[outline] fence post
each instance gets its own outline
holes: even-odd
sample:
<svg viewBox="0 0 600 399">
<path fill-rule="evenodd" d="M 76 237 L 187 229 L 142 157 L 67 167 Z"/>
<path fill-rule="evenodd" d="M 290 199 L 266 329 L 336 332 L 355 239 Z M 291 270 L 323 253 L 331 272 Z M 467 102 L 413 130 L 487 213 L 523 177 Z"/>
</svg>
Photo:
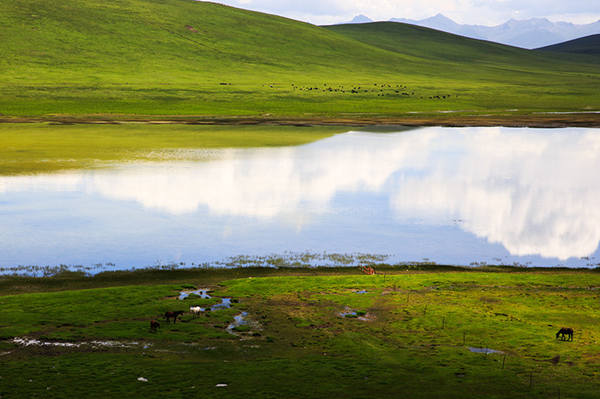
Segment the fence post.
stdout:
<svg viewBox="0 0 600 399">
<path fill-rule="evenodd" d="M 529 388 L 531 389 L 532 388 L 533 380 L 533 372 L 530 372 Z"/>
</svg>

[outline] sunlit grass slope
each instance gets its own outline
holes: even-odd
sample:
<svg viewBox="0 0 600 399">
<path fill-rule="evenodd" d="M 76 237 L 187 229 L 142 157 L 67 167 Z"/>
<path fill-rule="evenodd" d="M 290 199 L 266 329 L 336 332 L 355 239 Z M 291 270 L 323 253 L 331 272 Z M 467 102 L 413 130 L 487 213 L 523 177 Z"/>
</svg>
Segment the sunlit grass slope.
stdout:
<svg viewBox="0 0 600 399">
<path fill-rule="evenodd" d="M 322 115 L 364 114 L 393 115 L 409 112 L 467 109 L 488 111 L 516 108 L 526 110 L 573 110 L 600 107 L 593 88 L 600 80 L 597 67 L 523 50 L 463 38 L 399 24 L 372 24 L 324 28 L 271 15 L 247 11 L 207 2 L 187 0 L 12 0 L 0 3 L 0 111 L 5 116 L 59 114 L 80 115 L 109 114 L 116 118 L 123 115 L 268 116 L 290 116 L 307 118 Z"/>
</svg>

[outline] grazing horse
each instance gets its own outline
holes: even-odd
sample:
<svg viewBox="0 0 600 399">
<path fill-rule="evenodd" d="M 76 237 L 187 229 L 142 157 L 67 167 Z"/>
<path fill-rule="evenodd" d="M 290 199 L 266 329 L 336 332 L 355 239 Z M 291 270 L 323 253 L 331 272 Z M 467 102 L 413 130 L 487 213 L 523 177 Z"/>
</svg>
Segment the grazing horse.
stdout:
<svg viewBox="0 0 600 399">
<path fill-rule="evenodd" d="M 159 327 L 160 327 L 160 323 L 159 322 L 155 320 L 151 320 L 150 323 L 150 329 L 152 332 L 156 332 Z"/>
<path fill-rule="evenodd" d="M 199 316 L 203 310 L 201 307 L 197 306 L 193 307 L 190 307 L 190 311 L 193 315 L 195 317 Z"/>
<path fill-rule="evenodd" d="M 561 328 L 556 334 L 556 340 L 560 337 L 562 341 L 566 340 L 573 341 L 573 338 L 574 332 L 572 328 Z"/>
<path fill-rule="evenodd" d="M 170 323 L 170 319 L 172 318 L 175 325 L 177 319 L 179 316 L 184 314 L 184 311 L 167 311 L 164 316 L 167 321 L 167 323 Z"/>
</svg>

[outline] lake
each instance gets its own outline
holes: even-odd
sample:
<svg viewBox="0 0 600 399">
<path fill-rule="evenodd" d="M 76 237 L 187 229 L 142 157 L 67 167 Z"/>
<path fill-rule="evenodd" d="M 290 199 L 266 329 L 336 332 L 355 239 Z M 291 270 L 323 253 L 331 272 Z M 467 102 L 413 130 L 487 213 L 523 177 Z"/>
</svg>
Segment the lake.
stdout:
<svg viewBox="0 0 600 399">
<path fill-rule="evenodd" d="M 172 160 L 118 164 L 106 168 L 27 176 L 0 176 L 0 264 L 6 272 L 20 265 L 78 265 L 94 267 L 96 271 L 175 264 L 227 264 L 230 256 L 244 255 L 249 262 L 267 256 L 336 265 L 338 257 L 323 254 L 347 254 L 342 263 L 359 263 L 363 253 L 390 263 L 419 262 L 462 265 L 481 264 L 513 264 L 543 266 L 596 266 L 600 261 L 600 129 L 429 128 L 379 133 L 353 131 L 301 146 L 246 149 L 202 150 L 171 154 Z"/>
</svg>

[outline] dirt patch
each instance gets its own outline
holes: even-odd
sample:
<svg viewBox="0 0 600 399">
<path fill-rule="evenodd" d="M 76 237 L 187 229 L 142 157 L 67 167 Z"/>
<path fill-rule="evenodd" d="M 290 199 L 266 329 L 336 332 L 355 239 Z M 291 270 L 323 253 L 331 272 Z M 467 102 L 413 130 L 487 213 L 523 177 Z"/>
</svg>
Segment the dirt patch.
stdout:
<svg viewBox="0 0 600 399">
<path fill-rule="evenodd" d="M 491 297 L 481 297 L 480 300 L 481 302 L 488 303 L 500 303 L 501 301 L 500 299 Z"/>
<path fill-rule="evenodd" d="M 186 25 L 185 28 L 189 31 L 193 32 L 194 33 L 199 33 L 199 31 L 190 25 Z"/>
</svg>

